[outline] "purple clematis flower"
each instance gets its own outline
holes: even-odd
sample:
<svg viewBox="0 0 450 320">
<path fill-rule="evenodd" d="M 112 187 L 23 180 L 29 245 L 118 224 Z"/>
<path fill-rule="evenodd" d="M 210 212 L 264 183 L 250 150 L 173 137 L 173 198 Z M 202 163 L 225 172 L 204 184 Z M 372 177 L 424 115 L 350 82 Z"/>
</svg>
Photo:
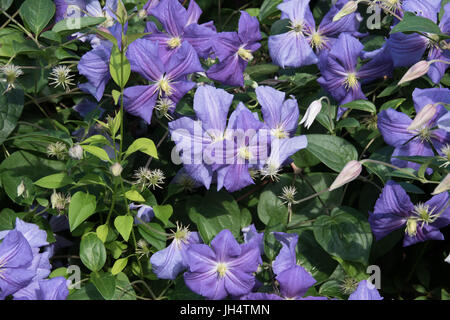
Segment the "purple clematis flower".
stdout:
<svg viewBox="0 0 450 320">
<path fill-rule="evenodd" d="M 124 91 L 124 106 L 126 111 L 136 116 L 140 117 L 150 125 L 153 110 L 156 104 L 162 105 L 166 105 L 169 111 L 173 112 L 175 106 L 187 92 L 191 90 L 195 85 L 195 83 L 187 80 L 187 75 L 203 70 L 194 49 L 188 42 L 183 43 L 181 47 L 165 63 L 161 60 L 159 47 L 157 42 L 144 39 L 138 39 L 130 45 L 127 52 L 127 56 L 130 62 L 132 71 L 139 73 L 146 79 L 150 81 L 150 85 L 129 87 Z"/>
<path fill-rule="evenodd" d="M 131 203 L 129 206 L 130 210 L 133 210 L 138 209 L 138 213 L 134 219 L 134 223 L 137 224 L 142 224 L 141 220 L 145 222 L 145 223 L 149 223 L 153 218 L 155 215 L 152 207 L 144 204 L 138 205 Z"/>
<path fill-rule="evenodd" d="M 322 75 L 318 80 L 322 87 L 330 93 L 339 104 L 344 104 L 356 100 L 363 99 L 367 99 L 361 89 L 361 81 L 370 81 L 380 77 L 390 75 L 392 68 L 392 63 L 388 54 L 380 54 L 370 61 L 358 69 L 357 66 L 359 57 L 363 49 L 363 45 L 355 38 L 348 34 L 342 33 L 332 47 L 330 51 L 325 51 L 320 58 L 319 68 Z"/>
<path fill-rule="evenodd" d="M 246 11 L 241 11 L 241 16 L 239 22 L 239 32 L 223 32 L 218 34 L 213 41 L 213 50 L 220 62 L 211 67 L 207 72 L 209 78 L 220 82 L 223 84 L 233 86 L 244 86 L 244 78 L 243 73 L 249 61 L 253 59 L 252 53 L 260 48 L 261 44 L 258 42 L 262 39 L 259 27 L 259 23 L 256 17 L 251 17 Z"/>
<path fill-rule="evenodd" d="M 251 291 L 255 284 L 255 278 L 253 274 L 257 269 L 261 259 L 259 250 L 256 246 L 241 245 L 237 242 L 230 231 L 226 229 L 220 232 L 211 242 L 211 247 L 204 244 L 192 244 L 186 253 L 188 270 L 184 275 L 186 286 L 196 293 L 201 295 L 209 299 L 218 300 L 223 299 L 229 295 L 237 297 L 247 294 Z"/>
<path fill-rule="evenodd" d="M 151 33 L 144 38 L 156 41 L 166 50 L 162 50 L 162 57 L 163 62 L 167 61 L 171 55 L 179 49 L 184 41 L 189 42 L 201 58 L 207 58 L 211 52 L 212 44 L 211 39 L 215 38 L 216 32 L 208 26 L 197 24 L 198 20 L 202 12 L 199 6 L 192 0 L 187 11 L 178 0 L 161 0 L 158 5 L 149 10 L 149 14 L 154 16 L 162 23 L 165 32 L 160 32 L 154 22 L 148 22 L 145 32 Z"/>
<path fill-rule="evenodd" d="M 338 35 L 344 33 L 349 33 L 358 36 L 358 32 L 359 24 L 362 19 L 358 13 L 350 14 L 335 22 L 331 21 L 335 15 L 347 1 L 341 0 L 336 3 L 324 17 L 322 21 L 316 30 L 315 22 L 312 13 L 309 8 L 309 0 L 292 0 L 286 1 L 278 5 L 278 9 L 282 11 L 282 19 L 287 18 L 290 22 L 290 31 L 286 33 L 275 35 L 269 37 L 269 52 L 274 63 L 282 67 L 299 67 L 307 65 L 315 64 L 319 61 L 316 55 L 323 50 L 329 50 Z"/>
<path fill-rule="evenodd" d="M 293 98 L 285 100 L 285 93 L 267 86 L 259 86 L 256 90 L 257 99 L 261 107 L 264 121 L 271 131 L 271 135 L 276 138 L 281 139 L 292 137 L 295 133 L 298 126 L 299 110 L 297 101 Z"/>
<path fill-rule="evenodd" d="M 370 283 L 366 280 L 361 280 L 363 281 L 360 281 L 356 290 L 349 296 L 348 300 L 383 300 L 383 299 L 374 285 Z"/>
<path fill-rule="evenodd" d="M 115 12 L 117 11 L 118 4 L 118 0 L 106 0 L 105 6 L 103 8 L 98 0 L 55 0 L 56 10 L 55 20 L 58 21 L 69 18 L 91 17 L 102 18 L 107 18 L 98 28 L 106 32 L 108 28 L 114 25 L 116 18 Z M 72 35 L 74 37 L 78 37 L 82 42 L 89 41 L 93 48 L 103 44 L 100 37 L 94 34 L 83 34 L 78 32 Z"/>
<path fill-rule="evenodd" d="M 29 269 L 33 259 L 33 251 L 22 233 L 16 230 L 11 230 L 6 236 L 0 246 L 0 299 L 4 299 L 8 296 L 27 286 L 31 281 L 35 275 L 35 272 Z"/>
<path fill-rule="evenodd" d="M 36 293 L 37 300 L 66 300 L 67 296 L 68 296 L 69 292 L 67 285 L 67 280 L 63 277 L 56 277 L 51 279 L 39 281 L 39 289 Z"/>
<path fill-rule="evenodd" d="M 180 272 L 186 269 L 188 265 L 187 262 L 186 253 L 189 249 L 191 245 L 203 243 L 202 242 L 197 232 L 191 232 L 186 228 L 178 227 L 176 232 L 174 233 L 172 242 L 168 247 L 153 254 L 150 259 L 153 272 L 161 279 L 169 279 L 174 280 Z"/>
<path fill-rule="evenodd" d="M 429 47 L 427 61 L 436 60 L 450 61 L 450 55 L 448 50 L 442 49 L 431 34 L 431 39 L 415 33 L 411 34 L 397 33 L 392 33 L 385 43 L 392 58 L 395 67 L 402 66 L 410 66 L 422 59 L 424 53 Z M 437 23 L 437 16 L 441 8 L 441 1 L 420 0 L 410 0 L 402 2 L 402 10 L 413 12 L 417 15 L 427 18 Z M 447 68 L 448 64 L 441 62 L 434 62 L 430 67 L 428 75 L 434 83 L 439 83 Z M 442 34 L 450 34 L 450 4 L 444 5 L 444 13 L 439 24 Z"/>
<path fill-rule="evenodd" d="M 450 132 L 450 111 L 447 111 L 437 122 L 438 128 L 445 130 L 445 131 Z"/>
<path fill-rule="evenodd" d="M 242 228 L 243 237 L 244 239 L 244 243 L 258 247 L 261 255 L 264 254 L 264 243 L 263 239 L 264 237 L 264 233 L 258 233 L 254 225 L 254 224 L 249 225 L 249 226 Z"/>
<path fill-rule="evenodd" d="M 319 300 L 326 300 L 326 297 L 303 297 L 311 286 L 313 286 L 316 281 L 306 270 L 297 263 L 296 252 L 296 248 L 298 240 L 298 235 L 279 232 L 274 232 L 274 235 L 277 240 L 281 242 L 282 247 L 278 255 L 272 264 L 272 267 L 280 287 L 280 295 L 265 293 L 250 293 L 243 298 L 246 300 Z"/>
<path fill-rule="evenodd" d="M 377 241 L 384 237 L 395 230 L 405 227 L 405 237 L 403 242 L 403 246 L 408 246 L 420 242 L 428 240 L 444 240 L 444 235 L 438 230 L 450 224 L 450 217 L 449 196 L 447 191 L 434 196 L 426 202 L 414 205 L 403 188 L 392 180 L 388 181 L 375 205 L 374 211 L 369 213 L 369 222 Z"/>
<path fill-rule="evenodd" d="M 434 156 L 433 148 L 442 154 L 442 150 L 446 145 L 450 143 L 450 133 L 442 129 L 435 129 L 436 124 L 443 116 L 447 114 L 447 110 L 438 103 L 450 103 L 450 90 L 447 88 L 417 89 L 413 90 L 413 95 L 414 106 L 417 113 L 428 104 L 434 105 L 437 104 L 437 110 L 434 116 L 426 125 L 419 129 L 411 130 L 407 130 L 412 121 L 406 114 L 390 109 L 381 111 L 378 116 L 378 127 L 386 143 L 396 148 L 392 154 L 391 163 L 399 167 L 407 167 L 419 170 L 420 164 L 394 158 L 397 156 Z M 432 174 L 432 169 L 428 168 L 427 173 Z"/>
<path fill-rule="evenodd" d="M 240 103 L 227 120 L 228 111 L 234 97 L 221 89 L 208 86 L 202 86 L 197 89 L 194 98 L 194 110 L 199 121 L 184 117 L 169 123 L 170 132 L 178 152 L 182 153 L 181 160 L 187 173 L 196 181 L 202 182 L 208 190 L 215 176 L 218 190 L 224 187 L 231 192 L 238 190 L 254 183 L 250 174 L 250 170 L 260 170 L 267 165 L 277 173 L 288 157 L 297 151 L 307 146 L 306 136 L 289 137 L 297 127 L 298 113 L 297 103 L 292 99 L 284 102 L 284 94 L 264 87 L 259 93 L 263 107 L 263 112 L 266 124 L 260 121 L 257 114 L 252 112 Z M 275 133 L 285 135 L 285 139 L 275 139 L 271 128 L 275 129 Z"/>
</svg>

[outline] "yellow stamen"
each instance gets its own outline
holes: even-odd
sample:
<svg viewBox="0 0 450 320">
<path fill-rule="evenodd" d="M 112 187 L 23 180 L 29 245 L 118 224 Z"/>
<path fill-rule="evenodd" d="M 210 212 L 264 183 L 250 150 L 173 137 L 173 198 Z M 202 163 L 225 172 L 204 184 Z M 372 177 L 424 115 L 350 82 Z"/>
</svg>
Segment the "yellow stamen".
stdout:
<svg viewBox="0 0 450 320">
<path fill-rule="evenodd" d="M 253 56 L 251 52 L 251 50 L 245 49 L 243 45 L 242 47 L 240 47 L 237 53 L 242 59 L 246 61 L 250 61 L 253 60 Z"/>
<path fill-rule="evenodd" d="M 324 37 L 317 32 L 314 32 L 311 36 L 311 46 L 319 50 L 323 49 L 325 42 L 325 37 Z"/>
<path fill-rule="evenodd" d="M 238 155 L 243 159 L 248 160 L 252 158 L 253 156 L 250 150 L 246 147 L 241 147 L 238 151 Z"/>
<path fill-rule="evenodd" d="M 167 41 L 167 45 L 171 48 L 169 49 L 175 49 L 179 47 L 180 45 L 181 47 L 181 39 L 178 37 L 175 37 L 171 38 L 171 39 Z"/>
<path fill-rule="evenodd" d="M 218 273 L 220 277 L 224 277 L 226 275 L 227 269 L 227 265 L 224 263 L 218 263 L 216 268 L 217 272 Z"/>
<path fill-rule="evenodd" d="M 358 78 L 357 78 L 355 73 L 349 73 L 344 81 L 344 85 L 347 90 L 351 89 L 350 88 L 354 89 L 358 87 L 359 83 L 358 82 Z"/>
<path fill-rule="evenodd" d="M 159 81 L 158 84 L 160 91 L 164 92 L 167 96 L 170 96 L 172 93 L 173 88 L 170 85 L 170 81 L 165 77 L 167 76 L 163 76 Z"/>
<path fill-rule="evenodd" d="M 283 129 L 282 127 L 277 127 L 276 129 L 272 129 L 271 131 L 271 135 L 279 139 L 282 139 L 287 138 L 287 134 Z"/>
</svg>

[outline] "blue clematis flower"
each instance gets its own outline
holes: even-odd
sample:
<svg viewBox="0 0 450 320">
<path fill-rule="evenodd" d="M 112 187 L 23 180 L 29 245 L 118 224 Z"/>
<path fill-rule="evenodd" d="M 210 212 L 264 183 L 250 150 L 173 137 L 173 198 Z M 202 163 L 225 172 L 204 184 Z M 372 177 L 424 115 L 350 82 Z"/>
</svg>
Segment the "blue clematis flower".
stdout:
<svg viewBox="0 0 450 320">
<path fill-rule="evenodd" d="M 117 11 L 118 4 L 118 0 L 106 0 L 105 6 L 103 8 L 98 0 L 55 0 L 56 10 L 55 21 L 57 22 L 64 19 L 71 18 L 89 17 L 106 18 L 106 19 L 98 28 L 106 32 L 108 28 L 114 25 L 116 18 L 115 12 Z M 71 36 L 79 37 L 82 42 L 89 41 L 92 46 L 95 47 L 103 45 L 100 37 L 94 34 L 86 34 L 76 33 Z"/>
<path fill-rule="evenodd" d="M 418 170 L 421 164 L 419 164 L 395 158 L 397 156 L 434 156 L 433 148 L 443 155 L 442 149 L 448 144 L 450 144 L 450 133 L 443 129 L 435 129 L 436 124 L 441 118 L 447 114 L 446 109 L 440 103 L 450 103 L 450 90 L 447 88 L 416 89 L 412 93 L 416 113 L 419 113 L 422 108 L 429 104 L 433 105 L 438 103 L 437 110 L 433 118 L 421 128 L 412 130 L 407 129 L 413 121 L 405 114 L 393 109 L 389 109 L 381 111 L 378 116 L 378 127 L 386 143 L 396 148 L 392 154 L 391 163 L 399 167 L 408 167 Z M 432 174 L 432 169 L 428 168 L 427 173 Z"/>
<path fill-rule="evenodd" d="M 379 52 L 370 61 L 358 68 L 358 57 L 363 54 L 363 45 L 355 38 L 347 33 L 342 33 L 334 43 L 329 51 L 323 51 L 320 57 L 319 66 L 321 73 L 321 77 L 317 80 L 322 87 L 331 94 L 336 101 L 341 105 L 356 100 L 363 99 L 367 99 L 361 89 L 361 84 L 371 81 L 375 79 L 391 75 L 392 71 L 392 60 L 385 50 Z M 345 110 L 345 109 L 340 108 L 338 112 L 338 119 Z"/>
<path fill-rule="evenodd" d="M 238 32 L 226 32 L 218 33 L 213 42 L 213 47 L 214 53 L 220 61 L 211 67 L 207 72 L 209 78 L 220 82 L 223 84 L 233 86 L 244 86 L 244 78 L 243 73 L 249 61 L 253 59 L 252 53 L 260 48 L 261 44 L 258 42 L 262 39 L 259 27 L 259 23 L 256 17 L 251 17 L 246 11 L 241 11 L 239 23 L 239 28 Z"/>
<path fill-rule="evenodd" d="M 366 280 L 363 280 L 358 283 L 358 286 L 356 290 L 349 296 L 348 300 L 383 300 L 383 299 L 374 285 L 370 283 Z"/>
<path fill-rule="evenodd" d="M 186 269 L 188 265 L 186 255 L 191 245 L 200 244 L 201 240 L 197 232 L 192 232 L 185 228 L 178 227 L 177 230 L 173 235 L 173 240 L 168 247 L 153 254 L 150 259 L 150 264 L 151 262 L 153 272 L 161 279 L 169 279 L 173 280 L 177 277 L 179 273 Z"/>
<path fill-rule="evenodd" d="M 25 287 L 30 283 L 35 275 L 34 271 L 30 269 L 33 258 L 33 252 L 28 242 L 22 234 L 22 233 L 16 230 L 11 230 L 6 236 L 0 245 L 0 299 L 3 299 Z"/>
<path fill-rule="evenodd" d="M 127 112 L 141 118 L 149 124 L 150 124 L 154 107 L 158 103 L 164 103 L 169 106 L 169 111 L 173 112 L 176 104 L 180 101 L 183 96 L 195 86 L 195 83 L 187 80 L 187 75 L 203 70 L 198 59 L 196 52 L 188 42 L 184 42 L 177 52 L 170 56 L 169 61 L 163 62 L 160 56 L 160 50 L 157 42 L 144 39 L 138 39 L 130 45 L 127 52 L 127 56 L 130 62 L 132 71 L 137 72 L 150 82 L 149 85 L 129 87 L 124 92 L 124 107 Z"/>
<path fill-rule="evenodd" d="M 229 230 L 225 229 L 220 232 L 211 242 L 211 247 L 204 244 L 192 244 L 186 253 L 188 270 L 184 275 L 186 286 L 196 293 L 201 295 L 207 298 L 216 300 L 223 299 L 229 295 L 237 297 L 247 294 L 251 291 L 255 284 L 255 278 L 253 274 L 257 269 L 260 263 L 260 251 L 256 246 L 240 245 Z"/>
<path fill-rule="evenodd" d="M 450 55 L 449 50 L 445 50 L 440 47 L 436 39 L 425 37 L 416 33 L 411 34 L 397 33 L 392 33 L 385 43 L 392 58 L 395 67 L 403 66 L 407 67 L 412 65 L 421 60 L 424 53 L 429 47 L 427 61 L 436 60 L 450 61 Z M 429 19 L 437 24 L 437 16 L 441 8 L 441 1 L 421 0 L 409 0 L 403 2 L 401 6 L 404 11 L 414 12 L 415 14 Z M 439 83 L 449 65 L 443 62 L 434 62 L 430 67 L 428 75 L 434 83 Z M 450 34 L 450 4 L 444 5 L 444 13 L 440 21 L 439 26 L 443 34 Z"/>
<path fill-rule="evenodd" d="M 158 5 L 148 10 L 149 14 L 153 15 L 160 21 L 164 29 L 164 33 L 159 30 L 154 22 L 148 22 L 145 31 L 150 34 L 145 36 L 146 39 L 158 41 L 159 45 L 163 47 L 161 58 L 163 62 L 168 60 L 171 55 L 179 49 L 184 41 L 189 42 L 201 58 L 206 58 L 211 54 L 212 42 L 216 34 L 215 30 L 208 25 L 200 25 L 197 23 L 202 11 L 195 1 L 191 1 L 187 10 L 182 6 L 178 0 L 161 0 Z"/>
<path fill-rule="evenodd" d="M 347 0 L 341 0 L 336 3 L 324 17 L 317 29 L 315 23 L 312 13 L 309 8 L 309 0 L 290 0 L 277 5 L 282 13 L 281 19 L 289 19 L 291 31 L 269 37 L 269 52 L 274 63 L 282 67 L 299 67 L 318 63 L 318 59 L 317 55 L 323 50 L 329 50 L 334 42 L 336 37 L 343 33 L 349 33 L 356 36 L 361 35 L 357 32 L 359 24 L 362 19 L 358 13 L 352 13 L 335 22 L 332 21 L 333 17 L 342 7 Z"/>
<path fill-rule="evenodd" d="M 147 223 L 151 221 L 155 215 L 152 207 L 144 204 L 139 205 L 133 204 L 135 203 L 130 203 L 129 207 L 131 211 L 132 210 L 138 209 L 138 213 L 134 219 L 134 223 L 137 224 L 142 224 L 141 220 Z"/>
<path fill-rule="evenodd" d="M 405 228 L 405 234 L 403 246 L 407 246 L 428 240 L 444 240 L 444 235 L 438 230 L 450 224 L 450 217 L 449 196 L 447 191 L 434 196 L 426 202 L 414 205 L 404 189 L 394 181 L 390 180 L 386 184 L 380 196 L 375 205 L 374 211 L 369 213 L 369 222 L 377 241 L 384 237 L 393 231 L 401 228 Z"/>
</svg>

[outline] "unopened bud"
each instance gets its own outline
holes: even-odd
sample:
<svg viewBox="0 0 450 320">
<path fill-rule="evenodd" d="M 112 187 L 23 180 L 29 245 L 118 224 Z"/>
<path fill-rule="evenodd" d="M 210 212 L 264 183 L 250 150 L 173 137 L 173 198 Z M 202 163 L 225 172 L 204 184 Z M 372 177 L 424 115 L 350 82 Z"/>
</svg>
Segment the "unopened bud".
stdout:
<svg viewBox="0 0 450 320">
<path fill-rule="evenodd" d="M 19 197 L 23 195 L 25 193 L 26 189 L 25 184 L 24 186 L 24 182 L 23 179 L 19 185 L 18 184 L 17 191 L 17 196 Z"/>
<path fill-rule="evenodd" d="M 348 15 L 354 13 L 357 9 L 358 5 L 358 1 L 348 1 L 336 15 L 334 16 L 332 21 L 335 22 Z"/>
<path fill-rule="evenodd" d="M 362 166 L 361 163 L 355 160 L 351 160 L 353 161 L 348 162 L 339 174 L 335 180 L 329 188 L 329 191 L 332 191 L 356 179 L 360 174 L 362 170 Z"/>
<path fill-rule="evenodd" d="M 418 113 L 413 121 L 407 129 L 408 130 L 414 130 L 419 129 L 423 127 L 433 118 L 436 113 L 437 109 L 436 105 L 428 104 L 426 106 L 422 108 L 422 110 Z"/>
<path fill-rule="evenodd" d="M 426 74 L 429 70 L 430 64 L 430 62 L 423 60 L 422 60 L 413 65 L 404 75 L 398 83 L 398 85 L 400 85 L 404 83 L 421 77 Z"/>
<path fill-rule="evenodd" d="M 304 125 L 308 130 L 312 124 L 317 116 L 320 112 L 322 107 L 322 103 L 321 100 L 323 99 L 319 99 L 312 102 L 309 106 L 305 114 L 299 124 L 301 124 L 300 125 L 304 123 Z"/>
<path fill-rule="evenodd" d="M 434 195 L 450 190 L 450 173 L 448 174 L 447 174 L 445 178 L 441 181 L 432 193 L 432 195 Z"/>
<path fill-rule="evenodd" d="M 113 164 L 110 168 L 110 170 L 114 177 L 115 176 L 120 176 L 123 170 L 123 166 L 122 168 L 121 164 L 116 162 L 116 163 Z"/>
<path fill-rule="evenodd" d="M 70 157 L 77 160 L 81 160 L 83 157 L 83 148 L 78 144 L 69 149 L 68 153 Z"/>
</svg>

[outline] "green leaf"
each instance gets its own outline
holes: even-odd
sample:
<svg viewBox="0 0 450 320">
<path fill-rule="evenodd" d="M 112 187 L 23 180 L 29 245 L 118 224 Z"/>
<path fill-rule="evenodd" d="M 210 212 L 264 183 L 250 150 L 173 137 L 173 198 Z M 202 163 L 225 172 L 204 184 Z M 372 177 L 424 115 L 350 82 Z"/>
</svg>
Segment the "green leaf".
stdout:
<svg viewBox="0 0 450 320">
<path fill-rule="evenodd" d="M 24 92 L 20 89 L 14 89 L 4 94 L 6 88 L 6 84 L 0 81 L 0 145 L 4 142 L 15 128 L 20 117 L 22 113 L 24 104 Z"/>
<path fill-rule="evenodd" d="M 101 145 L 110 145 L 109 141 L 105 136 L 101 135 L 95 135 L 88 137 L 88 138 L 81 142 L 81 144 L 88 144 L 92 145 L 96 144 Z"/>
<path fill-rule="evenodd" d="M 55 24 L 51 31 L 53 31 L 58 33 L 61 32 L 70 30 L 70 31 L 83 29 L 84 28 L 93 26 L 98 25 L 106 21 L 106 18 L 100 17 L 90 17 L 86 16 L 88 17 L 83 17 L 69 18 L 62 20 Z"/>
<path fill-rule="evenodd" d="M 96 207 L 96 199 L 95 195 L 92 195 L 79 191 L 73 195 L 70 202 L 69 207 L 69 211 L 68 213 L 69 217 L 70 231 L 72 231 L 93 214 L 95 213 Z"/>
<path fill-rule="evenodd" d="M 56 8 L 54 3 L 50 0 L 26 0 L 22 5 L 19 10 L 20 15 L 22 19 L 32 32 L 37 35 L 45 28 L 52 18 L 55 13 Z"/>
<path fill-rule="evenodd" d="M 342 138 L 334 136 L 318 134 L 311 134 L 307 136 L 308 143 L 307 150 L 320 160 L 323 163 L 331 169 L 339 173 L 347 163 L 352 160 L 357 160 L 358 154 L 354 146 Z"/>
<path fill-rule="evenodd" d="M 203 197 L 196 196 L 189 199 L 186 205 L 190 219 L 197 225 L 199 232 L 205 243 L 209 243 L 218 233 L 224 229 L 229 229 L 235 237 L 238 237 L 240 233 L 240 217 L 241 213 L 238 205 L 231 195 L 223 191 L 219 192 L 214 192 L 210 191 Z"/>
<path fill-rule="evenodd" d="M 110 300 L 114 297 L 116 286 L 116 280 L 115 276 L 110 273 L 102 272 L 98 273 L 94 272 L 89 276 L 91 281 L 100 293 L 105 300 Z"/>
<path fill-rule="evenodd" d="M 96 272 L 102 269 L 105 264 L 106 260 L 106 250 L 103 242 L 99 239 L 95 233 L 88 233 L 81 239 L 80 248 L 80 258 L 84 265 L 91 271 Z"/>
<path fill-rule="evenodd" d="M 390 109 L 388 108 L 397 109 L 406 99 L 404 98 L 397 98 L 399 99 L 394 99 L 386 102 L 380 107 L 380 111 Z"/>
<path fill-rule="evenodd" d="M 114 221 L 114 225 L 116 229 L 120 234 L 125 241 L 128 241 L 130 235 L 132 230 L 134 220 L 133 217 L 129 216 L 118 216 Z"/>
<path fill-rule="evenodd" d="M 126 198 L 132 201 L 139 202 L 145 202 L 145 199 L 138 191 L 134 190 L 130 190 L 126 192 L 125 195 Z"/>
<path fill-rule="evenodd" d="M 106 151 L 103 149 L 102 148 L 90 145 L 83 145 L 82 148 L 87 152 L 91 154 L 104 161 L 110 162 L 110 159 Z"/>
<path fill-rule="evenodd" d="M 355 118 L 347 117 L 349 118 L 345 118 L 338 122 L 336 126 L 336 129 L 347 128 L 355 128 L 360 126 L 360 124 Z"/>
<path fill-rule="evenodd" d="M 161 233 L 165 233 L 165 231 L 159 224 L 155 223 L 149 223 L 145 226 L 141 224 L 138 225 L 138 230 L 141 235 L 144 239 L 158 250 L 163 250 L 166 246 L 166 237 Z M 158 232 L 151 231 L 154 230 Z M 148 226 L 149 228 L 145 227 Z M 148 229 L 151 228 L 152 230 Z"/>
<path fill-rule="evenodd" d="M 439 26 L 429 19 L 421 16 L 416 15 L 411 12 L 405 12 L 403 20 L 393 27 L 390 33 L 395 33 L 400 32 L 407 33 L 416 32 L 420 32 L 436 34 L 440 34 L 441 32 Z"/>
<path fill-rule="evenodd" d="M 376 106 L 371 102 L 367 100 L 355 100 L 350 102 L 340 106 L 340 107 L 345 108 L 358 110 L 365 111 L 372 113 L 376 113 Z"/>
<path fill-rule="evenodd" d="M 117 105 L 119 101 L 121 94 L 122 93 L 116 90 L 113 90 L 112 93 L 113 98 L 115 106 L 116 105 Z"/>
<path fill-rule="evenodd" d="M 128 258 L 124 258 L 116 260 L 111 270 L 111 272 L 113 275 L 117 275 L 119 273 L 125 268 L 128 263 Z"/>
<path fill-rule="evenodd" d="M 281 0 L 264 0 L 263 4 L 261 6 L 259 16 L 259 20 L 262 22 L 270 16 L 277 12 L 278 11 L 277 6 L 283 1 Z"/>
<path fill-rule="evenodd" d="M 126 158 L 133 153 L 137 151 L 140 151 L 154 158 L 158 159 L 158 156 L 156 147 L 153 141 L 147 138 L 139 138 L 132 143 L 127 150 L 125 154 L 125 158 Z"/>
<path fill-rule="evenodd" d="M 131 69 L 130 64 L 126 57 L 124 53 L 122 54 L 119 49 L 115 44 L 111 52 L 110 64 L 110 70 L 111 76 L 116 84 L 120 87 L 124 88 L 128 81 L 131 74 Z"/>
<path fill-rule="evenodd" d="M 61 188 L 74 182 L 66 173 L 58 173 L 56 174 L 50 175 L 42 178 L 35 182 L 34 183 L 35 185 L 48 189 L 56 189 Z"/>
<path fill-rule="evenodd" d="M 257 211 L 259 218 L 266 226 L 271 220 L 273 224 L 278 223 L 286 223 L 288 215 L 288 209 L 284 206 L 282 201 L 273 191 L 268 188 L 262 192 L 258 202 Z"/>
<path fill-rule="evenodd" d="M 101 226 L 97 227 L 96 232 L 97 237 L 104 243 L 105 243 L 108 236 L 109 230 L 109 229 L 108 225 L 104 224 L 105 225 L 99 225 Z"/>
<path fill-rule="evenodd" d="M 360 262 L 364 264 L 368 263 L 372 241 L 372 232 L 366 216 L 354 209 L 346 207 L 340 207 L 333 210 L 330 216 L 324 215 L 318 217 L 313 226 L 314 236 L 323 249 L 331 255 L 346 261 Z"/>
<path fill-rule="evenodd" d="M 172 215 L 173 213 L 173 209 L 171 205 L 164 205 L 158 206 L 160 205 L 156 206 L 153 206 L 153 209 L 156 217 L 166 225 L 168 224 L 169 219 Z"/>
<path fill-rule="evenodd" d="M 13 2 L 13 0 L 0 0 L 0 8 L 5 11 L 10 7 Z"/>
</svg>

